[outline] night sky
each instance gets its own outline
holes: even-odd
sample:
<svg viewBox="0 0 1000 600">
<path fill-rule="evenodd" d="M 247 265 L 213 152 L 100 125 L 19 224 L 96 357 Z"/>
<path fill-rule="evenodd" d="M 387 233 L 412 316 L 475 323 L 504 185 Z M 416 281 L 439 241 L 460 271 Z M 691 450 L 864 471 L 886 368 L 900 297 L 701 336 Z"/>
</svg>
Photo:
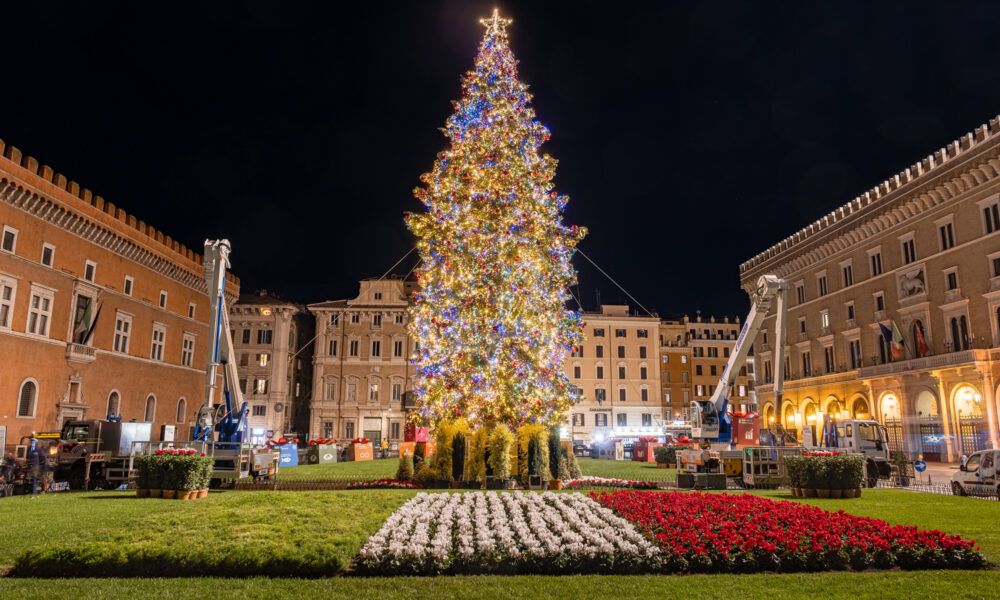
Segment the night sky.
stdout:
<svg viewBox="0 0 1000 600">
<path fill-rule="evenodd" d="M 1000 112 L 1000 6 L 993 3 L 955 3 L 741 2 L 503 2 L 497 6 L 512 19 L 511 42 L 540 119 L 554 134 L 544 149 L 558 159 L 557 190 L 570 196 L 565 220 L 591 230 L 580 247 L 645 305 L 661 315 L 745 313 L 747 301 L 738 283 L 738 264 Z M 483 34 L 478 19 L 491 13 L 493 2 L 319 2 L 314 5 L 261 1 L 245 3 L 19 3 L 4 7 L 4 61 L 0 100 L 0 137 L 197 250 L 206 236 L 232 239 L 234 268 L 247 292 L 263 287 L 302 303 L 352 297 L 359 278 L 380 276 L 413 245 L 401 214 L 423 208 L 410 193 L 446 142 L 440 131 Z M 578 257 L 581 299 L 587 307 L 626 299 L 612 284 Z M 413 264 L 413 256 L 396 271 L 404 275 Z"/>
</svg>

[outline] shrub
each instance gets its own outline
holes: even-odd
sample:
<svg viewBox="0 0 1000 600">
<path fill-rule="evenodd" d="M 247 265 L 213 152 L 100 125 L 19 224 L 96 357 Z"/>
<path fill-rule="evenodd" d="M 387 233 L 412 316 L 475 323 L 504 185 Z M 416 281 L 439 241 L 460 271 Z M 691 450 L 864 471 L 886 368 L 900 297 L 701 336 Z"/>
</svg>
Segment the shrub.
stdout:
<svg viewBox="0 0 1000 600">
<path fill-rule="evenodd" d="M 402 456 L 399 461 L 399 465 L 397 469 L 396 478 L 398 480 L 406 482 L 412 481 L 414 476 L 414 461 L 412 456 Z"/>
<path fill-rule="evenodd" d="M 489 459 L 491 469 L 494 477 L 500 479 L 508 479 L 511 475 L 511 462 L 510 458 L 511 450 L 514 445 L 514 435 L 506 425 L 498 424 L 490 434 L 489 439 L 490 454 Z"/>
<path fill-rule="evenodd" d="M 561 445 L 560 440 L 560 435 L 557 427 L 550 428 L 547 441 L 548 445 L 548 463 L 550 475 L 554 478 L 565 479 L 560 476 L 561 472 L 560 467 L 561 456 L 560 449 Z"/>
<path fill-rule="evenodd" d="M 486 457 L 490 432 L 486 427 L 480 427 L 468 438 L 466 446 L 465 469 L 463 476 L 464 481 L 475 481 L 484 482 L 486 477 L 487 468 L 486 461 Z"/>
<path fill-rule="evenodd" d="M 786 457 L 785 463 L 791 487 L 819 489 L 851 489 L 861 487 L 865 471 L 865 460 L 862 455 L 852 454 L 843 454 L 839 455 L 811 455 Z"/>
<path fill-rule="evenodd" d="M 578 479 L 582 477 L 582 471 L 574 453 L 570 450 L 566 448 L 562 449 L 566 453 L 569 466 L 570 476 L 573 479 Z"/>
<path fill-rule="evenodd" d="M 415 473 L 424 462 L 425 462 L 424 447 L 422 444 L 416 444 L 414 449 L 413 458 L 414 471 Z"/>
<path fill-rule="evenodd" d="M 463 478 L 463 474 L 465 465 L 466 451 L 466 436 L 462 433 L 457 433 L 452 439 L 452 466 L 451 479 L 461 481 Z"/>
<path fill-rule="evenodd" d="M 676 448 L 665 446 L 658 446 L 654 448 L 655 463 L 659 464 L 670 465 L 676 465 Z"/>
<path fill-rule="evenodd" d="M 434 462 L 440 479 L 452 481 L 456 474 L 453 469 L 453 462 L 454 440 L 457 435 L 464 435 L 468 430 L 468 423 L 463 417 L 452 420 L 446 420 L 438 423 L 435 430 L 436 449 L 434 457 Z M 459 480 L 463 463 L 459 461 Z M 464 446 L 463 448 L 463 459 L 464 457 Z"/>
<path fill-rule="evenodd" d="M 549 471 L 548 445 L 546 441 L 546 429 L 543 425 L 528 423 L 518 428 L 517 433 L 518 443 L 517 447 L 518 455 L 518 477 L 526 484 L 529 480 L 529 475 L 539 476 L 543 481 L 551 479 Z M 528 448 L 534 448 L 533 452 Z"/>
<path fill-rule="evenodd" d="M 438 476 L 438 474 L 427 459 L 421 462 L 419 467 L 415 470 L 413 480 L 418 483 L 425 485 L 429 485 L 433 483 Z"/>
</svg>

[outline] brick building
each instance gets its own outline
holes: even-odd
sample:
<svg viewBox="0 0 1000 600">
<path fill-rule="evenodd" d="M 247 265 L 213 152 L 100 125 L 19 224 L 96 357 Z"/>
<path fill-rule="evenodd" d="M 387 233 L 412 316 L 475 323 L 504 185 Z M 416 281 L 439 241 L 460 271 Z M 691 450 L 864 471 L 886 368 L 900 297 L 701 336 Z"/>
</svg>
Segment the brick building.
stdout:
<svg viewBox="0 0 1000 600">
<path fill-rule="evenodd" d="M 65 419 L 100 418 L 117 413 L 125 420 L 152 421 L 155 439 L 164 425 L 175 426 L 179 438 L 188 437 L 198 409 L 204 399 L 209 307 L 202 256 L 31 157 L 0 141 L 0 358 L 0 446 L 10 446 L 32 432 L 58 429 Z M 230 276 L 226 293 L 233 299 L 238 295 L 239 279 Z"/>
</svg>

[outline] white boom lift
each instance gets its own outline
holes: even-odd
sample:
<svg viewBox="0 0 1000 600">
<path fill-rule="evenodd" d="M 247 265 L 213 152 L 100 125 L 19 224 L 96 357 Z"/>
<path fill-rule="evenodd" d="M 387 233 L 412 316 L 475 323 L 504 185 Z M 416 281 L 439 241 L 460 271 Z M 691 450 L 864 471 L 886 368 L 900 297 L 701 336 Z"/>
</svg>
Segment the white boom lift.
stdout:
<svg viewBox="0 0 1000 600">
<path fill-rule="evenodd" d="M 732 425 L 728 410 L 728 402 L 740 369 L 745 363 L 750 349 L 766 318 L 772 311 L 776 313 L 774 344 L 774 380 L 775 406 L 781 406 L 783 387 L 784 350 L 787 282 L 775 275 L 765 274 L 758 279 L 756 291 L 752 299 L 752 306 L 721 375 L 720 380 L 710 400 L 691 402 L 692 437 L 704 442 L 728 445 L 732 439 Z"/>
<path fill-rule="evenodd" d="M 229 326 L 228 309 L 225 299 L 226 271 L 230 266 L 229 256 L 232 248 L 227 239 L 205 241 L 204 262 L 208 295 L 212 305 L 211 313 L 208 361 L 206 371 L 206 386 L 205 401 L 199 412 L 194 436 L 196 440 L 213 442 L 217 432 L 217 442 L 221 444 L 231 444 L 237 447 L 244 442 L 247 431 L 247 406 L 240 388 L 236 363 L 231 358 L 235 355 Z M 220 365 L 223 369 L 223 403 L 215 405 L 217 373 Z"/>
</svg>

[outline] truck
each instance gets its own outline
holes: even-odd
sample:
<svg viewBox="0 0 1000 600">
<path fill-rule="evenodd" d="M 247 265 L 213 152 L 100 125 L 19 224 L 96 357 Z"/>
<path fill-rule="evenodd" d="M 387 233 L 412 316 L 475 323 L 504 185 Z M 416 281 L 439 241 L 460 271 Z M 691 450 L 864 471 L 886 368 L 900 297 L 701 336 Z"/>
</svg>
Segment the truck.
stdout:
<svg viewBox="0 0 1000 600">
<path fill-rule="evenodd" d="M 105 488 L 110 485 L 115 487 L 129 480 L 131 469 L 131 457 L 136 444 L 150 444 L 153 423 L 149 422 L 121 422 L 113 420 L 90 419 L 66 421 L 60 432 L 57 456 L 58 464 L 53 478 L 58 481 L 67 481 L 72 489 L 80 489 L 96 487 Z"/>
<path fill-rule="evenodd" d="M 1000 460 L 1000 450 L 990 449 L 976 452 L 970 455 L 960 466 L 951 479 L 952 493 L 957 496 L 992 497 L 1000 499 L 1000 478 L 998 478 L 997 467 Z"/>
<path fill-rule="evenodd" d="M 868 419 L 842 419 L 836 420 L 826 417 L 820 447 L 828 450 L 860 454 L 865 457 L 866 469 L 866 480 L 869 487 L 874 487 L 879 479 L 888 479 L 891 474 L 890 452 L 886 427 L 876 421 Z"/>
</svg>

